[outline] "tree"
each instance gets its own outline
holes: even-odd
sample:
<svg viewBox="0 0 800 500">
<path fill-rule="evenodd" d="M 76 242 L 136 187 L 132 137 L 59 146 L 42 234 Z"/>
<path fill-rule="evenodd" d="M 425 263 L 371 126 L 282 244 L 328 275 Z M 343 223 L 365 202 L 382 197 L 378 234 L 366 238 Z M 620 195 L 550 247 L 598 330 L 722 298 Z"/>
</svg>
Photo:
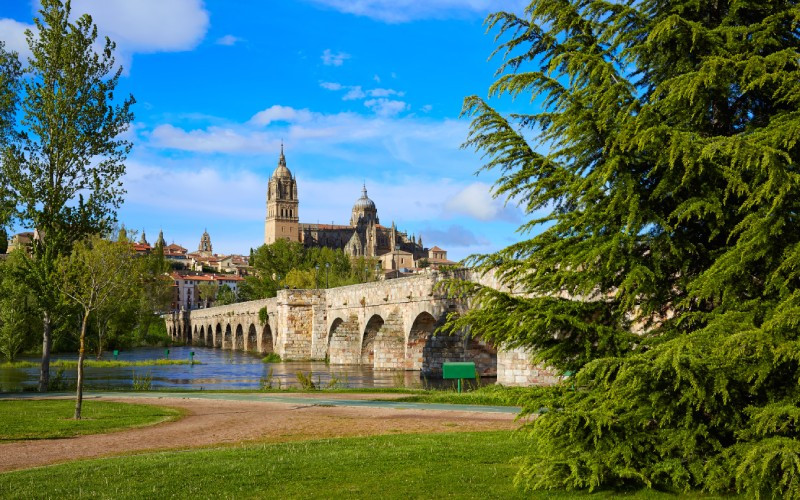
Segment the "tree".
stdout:
<svg viewBox="0 0 800 500">
<path fill-rule="evenodd" d="M 9 361 L 13 361 L 19 353 L 31 345 L 36 324 L 35 305 L 35 298 L 25 284 L 19 278 L 18 269 L 22 266 L 21 261 L 26 258 L 23 250 L 18 250 L 9 255 L 5 261 L 0 261 L 0 353 Z"/>
<path fill-rule="evenodd" d="M 464 112 L 473 118 L 467 144 L 486 154 L 486 169 L 500 173 L 495 194 L 519 201 L 531 219 L 520 230 L 541 232 L 496 253 L 471 257 L 469 263 L 527 294 L 511 295 L 463 282 L 451 282 L 450 292 L 472 297 L 475 309 L 448 322 L 451 329 L 466 327 L 501 346 L 532 348 L 536 360 L 574 375 L 567 384 L 531 395 L 525 411 L 552 408 L 527 425 L 533 450 L 516 479 L 532 489 L 583 488 L 629 484 L 679 490 L 700 489 L 714 493 L 742 492 L 799 498 L 800 489 L 800 333 L 796 319 L 800 313 L 800 232 L 796 230 L 800 211 L 800 110 L 800 9 L 795 2 L 626 2 L 533 0 L 523 18 L 504 12 L 487 18 L 490 29 L 499 28 L 500 51 L 506 57 L 489 92 L 490 98 L 527 96 L 538 110 L 504 116 L 476 95 L 466 99 Z"/>
<path fill-rule="evenodd" d="M 83 387 L 83 363 L 85 356 L 86 335 L 91 315 L 100 311 L 120 295 L 127 293 L 138 282 L 136 274 L 135 255 L 129 244 L 122 242 L 112 242 L 95 236 L 87 240 L 77 243 L 69 257 L 64 257 L 59 263 L 60 282 L 59 287 L 65 296 L 82 309 L 82 314 L 79 338 L 79 351 L 77 375 L 77 390 L 74 419 L 81 419 Z"/>
<path fill-rule="evenodd" d="M 236 295 L 232 289 L 228 285 L 224 284 L 219 287 L 216 298 L 216 303 L 219 305 L 228 305 L 236 302 Z"/>
<path fill-rule="evenodd" d="M 217 282 L 213 281 L 209 281 L 197 284 L 197 292 L 200 300 L 204 302 L 204 307 L 208 308 L 215 300 L 217 296 L 218 290 L 218 286 Z"/>
<path fill-rule="evenodd" d="M 20 64 L 16 53 L 6 51 L 4 42 L 0 41 L 0 151 L 6 147 L 12 133 L 15 114 L 17 110 L 19 98 L 20 74 Z M 5 228 L 12 216 L 14 203 L 11 198 L 11 194 L 4 181 L 0 185 L 0 231 L 5 232 Z M 0 162 L 4 161 L 0 156 Z M 4 244 L 0 240 L 0 245 Z"/>
<path fill-rule="evenodd" d="M 21 81 L 21 119 L 7 144 L 3 144 L 0 173 L 4 179 L 5 196 L 13 206 L 14 215 L 23 225 L 35 228 L 41 237 L 34 245 L 28 281 L 37 295 L 43 321 L 43 349 L 39 391 L 47 390 L 53 322 L 58 320 L 55 263 L 69 252 L 73 242 L 87 235 L 107 232 L 111 227 L 124 192 L 119 182 L 125 170 L 124 161 L 132 145 L 120 138 L 133 118 L 130 108 L 134 101 L 132 96 L 117 105 L 113 104 L 114 93 L 122 68 L 113 69 L 115 44 L 107 38 L 99 53 L 94 51 L 97 32 L 90 16 L 84 15 L 70 23 L 70 1 L 41 0 L 40 18 L 35 18 L 36 32 L 29 30 L 25 34 L 32 54 Z"/>
</svg>

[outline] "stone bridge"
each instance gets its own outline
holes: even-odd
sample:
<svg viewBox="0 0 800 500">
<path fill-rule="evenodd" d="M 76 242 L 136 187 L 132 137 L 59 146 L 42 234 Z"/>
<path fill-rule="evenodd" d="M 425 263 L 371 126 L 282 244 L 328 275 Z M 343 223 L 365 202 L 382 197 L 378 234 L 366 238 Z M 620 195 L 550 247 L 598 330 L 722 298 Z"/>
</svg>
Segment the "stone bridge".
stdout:
<svg viewBox="0 0 800 500">
<path fill-rule="evenodd" d="M 523 350 L 499 351 L 487 342 L 463 332 L 454 335 L 434 334 L 449 312 L 464 311 L 465 304 L 447 297 L 436 289 L 436 283 L 445 278 L 442 274 L 433 272 L 411 277 L 326 289 L 304 290 L 280 290 L 275 298 L 175 313 L 166 317 L 168 333 L 175 339 L 195 345 L 265 353 L 275 352 L 284 360 L 328 360 L 332 364 L 357 364 L 370 366 L 377 370 L 418 370 L 427 377 L 441 376 L 443 363 L 449 361 L 474 361 L 482 376 L 498 376 L 498 382 L 507 385 L 541 385 L 554 383 L 558 378 L 548 370 L 531 365 L 527 354 Z"/>
</svg>

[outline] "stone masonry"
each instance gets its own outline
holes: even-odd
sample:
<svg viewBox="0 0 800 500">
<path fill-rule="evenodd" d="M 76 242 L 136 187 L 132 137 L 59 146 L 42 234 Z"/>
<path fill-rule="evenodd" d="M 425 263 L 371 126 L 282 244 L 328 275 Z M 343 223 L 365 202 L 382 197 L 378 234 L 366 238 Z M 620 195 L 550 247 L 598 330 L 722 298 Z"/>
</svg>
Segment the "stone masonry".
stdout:
<svg viewBox="0 0 800 500">
<path fill-rule="evenodd" d="M 521 350 L 499 351 L 487 342 L 462 332 L 454 336 L 436 332 L 449 312 L 464 311 L 468 305 L 446 297 L 435 285 L 446 277 L 433 271 L 429 274 L 329 289 L 309 290 L 280 290 L 275 298 L 175 313 L 165 317 L 169 335 L 193 344 L 264 353 L 275 352 L 285 360 L 328 359 L 331 364 L 367 364 L 378 370 L 420 370 L 424 376 L 441 376 L 443 363 L 450 361 L 474 361 L 481 376 L 497 376 L 497 382 L 506 385 L 550 385 L 560 378 L 550 370 L 532 365 L 526 352 Z M 477 281 L 493 286 L 493 280 L 477 277 Z"/>
</svg>

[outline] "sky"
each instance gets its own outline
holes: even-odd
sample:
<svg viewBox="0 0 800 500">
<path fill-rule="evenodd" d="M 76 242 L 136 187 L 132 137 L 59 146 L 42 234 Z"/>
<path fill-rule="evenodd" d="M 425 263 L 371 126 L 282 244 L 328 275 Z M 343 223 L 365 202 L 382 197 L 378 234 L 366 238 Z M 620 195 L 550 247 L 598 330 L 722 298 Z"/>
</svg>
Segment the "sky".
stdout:
<svg viewBox="0 0 800 500">
<path fill-rule="evenodd" d="M 297 179 L 300 222 L 348 224 L 351 208 L 365 184 L 382 224 L 422 236 L 425 247 L 442 246 L 453 260 L 497 250 L 526 237 L 515 232 L 525 218 L 520 209 L 490 195 L 497 174 L 475 174 L 482 164 L 481 153 L 459 147 L 466 139 L 470 120 L 459 117 L 464 97 L 475 94 L 486 98 L 501 58 L 488 59 L 495 47 L 494 33 L 487 34 L 483 21 L 491 10 L 522 11 L 520 0 L 91 0 L 72 0 L 73 15 L 90 13 L 100 33 L 117 42 L 116 59 L 124 70 L 116 95 L 133 94 L 135 120 L 126 135 L 135 145 L 126 162 L 125 201 L 118 213 L 119 223 L 146 234 L 151 244 L 161 229 L 167 241 L 195 250 L 205 229 L 210 234 L 215 254 L 246 253 L 263 243 L 267 180 L 275 168 L 283 141 L 288 166 Z M 0 0 L 0 39 L 24 57 L 29 53 L 23 31 L 32 27 L 38 5 L 35 0 Z M 513 111 L 518 103 L 505 101 L 498 104 L 505 111 Z"/>
</svg>

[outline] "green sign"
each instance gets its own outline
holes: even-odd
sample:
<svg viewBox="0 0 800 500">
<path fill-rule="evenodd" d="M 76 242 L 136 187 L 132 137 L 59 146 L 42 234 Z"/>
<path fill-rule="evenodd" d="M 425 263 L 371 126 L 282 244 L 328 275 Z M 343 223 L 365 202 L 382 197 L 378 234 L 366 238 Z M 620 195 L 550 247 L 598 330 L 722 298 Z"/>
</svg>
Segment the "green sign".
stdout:
<svg viewBox="0 0 800 500">
<path fill-rule="evenodd" d="M 451 362 L 443 364 L 443 379 L 476 379 L 476 368 L 474 362 Z"/>
<path fill-rule="evenodd" d="M 115 360 L 117 359 L 119 352 L 118 350 L 113 350 L 113 355 Z"/>
<path fill-rule="evenodd" d="M 169 349 L 165 349 L 165 357 L 169 358 L 170 351 Z"/>
<path fill-rule="evenodd" d="M 474 362 L 451 362 L 447 363 L 443 363 L 443 379 L 458 379 L 458 392 L 462 393 L 462 379 L 476 379 L 476 368 Z"/>
</svg>

